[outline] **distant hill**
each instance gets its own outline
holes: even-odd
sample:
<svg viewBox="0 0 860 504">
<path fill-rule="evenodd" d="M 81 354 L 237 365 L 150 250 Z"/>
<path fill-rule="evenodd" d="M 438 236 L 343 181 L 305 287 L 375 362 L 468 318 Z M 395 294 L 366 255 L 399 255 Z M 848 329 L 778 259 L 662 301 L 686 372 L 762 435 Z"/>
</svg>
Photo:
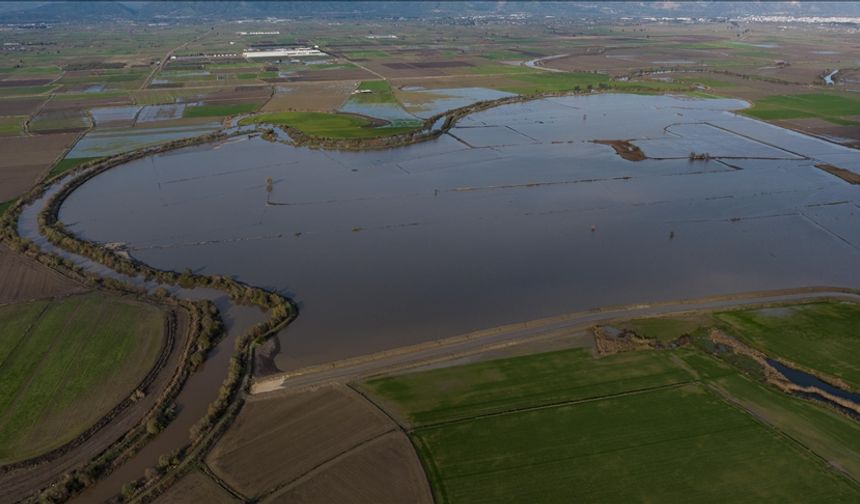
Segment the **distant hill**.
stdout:
<svg viewBox="0 0 860 504">
<path fill-rule="evenodd" d="M 274 17 L 283 18 L 437 18 L 486 15 L 504 15 L 523 13 L 538 17 L 550 16 L 559 17 L 616 19 L 620 17 L 730 17 L 748 15 L 839 16 L 860 16 L 860 2 L 724 2 L 720 1 L 700 2 L 565 2 L 409 1 L 405 2 L 385 1 L 299 1 L 285 2 L 247 1 L 186 2 L 140 1 L 88 1 L 0 2 L 0 23 L 32 23 L 91 22 L 129 20 L 145 22 L 162 21 L 181 22 L 189 20 L 194 22 Z"/>
</svg>

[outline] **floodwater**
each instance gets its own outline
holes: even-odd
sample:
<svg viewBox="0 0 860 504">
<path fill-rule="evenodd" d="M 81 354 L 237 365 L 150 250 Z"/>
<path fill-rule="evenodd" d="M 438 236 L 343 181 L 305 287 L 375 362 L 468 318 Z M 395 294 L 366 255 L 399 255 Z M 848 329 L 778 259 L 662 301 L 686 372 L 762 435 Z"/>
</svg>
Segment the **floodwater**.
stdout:
<svg viewBox="0 0 860 504">
<path fill-rule="evenodd" d="M 98 129 L 89 132 L 79 141 L 75 145 L 66 157 L 73 158 L 99 157 L 113 155 L 134 150 L 142 147 L 159 144 L 170 141 L 185 138 L 195 137 L 213 132 L 221 126 L 219 122 L 187 125 L 159 128 L 124 128 Z M 138 122 L 146 109 L 146 106 L 138 117 Z"/>
<path fill-rule="evenodd" d="M 95 177 L 70 196 L 59 215 L 70 230 L 90 240 L 125 243 L 133 256 L 158 268 L 223 274 L 291 296 L 301 306 L 299 318 L 279 335 L 282 350 L 275 363 L 284 370 L 451 336 L 483 328 L 608 305 L 653 302 L 748 291 L 820 285 L 860 287 L 860 235 L 847 220 L 856 214 L 860 189 L 814 167 L 815 162 L 860 167 L 860 152 L 730 113 L 747 104 L 734 100 L 698 100 L 678 97 L 604 94 L 539 100 L 500 107 L 468 116 L 438 140 L 385 151 L 325 152 L 241 137 L 215 146 L 194 147 L 131 162 Z M 590 142 L 596 139 L 625 139 L 668 158 L 635 162 L 620 159 L 611 147 Z M 690 150 L 727 158 L 688 161 Z M 274 181 L 270 195 L 265 188 L 268 176 Z"/>
<path fill-rule="evenodd" d="M 363 103 L 350 99 L 338 110 L 342 112 L 358 114 L 380 119 L 390 122 L 392 126 L 413 126 L 420 125 L 422 121 L 402 108 L 398 103 Z"/>
<path fill-rule="evenodd" d="M 137 115 L 141 108 L 140 106 L 117 106 L 115 107 L 100 107 L 90 109 L 90 113 L 97 127 L 103 127 L 115 123 L 133 123 Z"/>
<path fill-rule="evenodd" d="M 414 93 L 419 96 L 424 95 L 420 100 L 410 101 L 404 101 L 404 107 L 416 116 L 425 119 L 452 109 L 463 107 L 480 101 L 497 99 L 513 95 L 514 94 L 487 88 L 476 87 L 454 88 L 426 89 L 419 87 L 404 87 L 403 91 Z"/>
</svg>

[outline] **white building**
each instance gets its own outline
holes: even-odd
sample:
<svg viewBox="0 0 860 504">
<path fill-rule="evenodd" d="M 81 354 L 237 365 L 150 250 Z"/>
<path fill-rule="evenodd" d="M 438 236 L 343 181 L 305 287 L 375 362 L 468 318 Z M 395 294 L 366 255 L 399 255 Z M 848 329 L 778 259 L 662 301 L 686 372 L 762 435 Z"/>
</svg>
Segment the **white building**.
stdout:
<svg viewBox="0 0 860 504">
<path fill-rule="evenodd" d="M 326 56 L 326 54 L 316 48 L 306 47 L 297 47 L 293 48 L 280 48 L 267 50 L 247 51 L 243 52 L 243 57 L 252 59 L 254 58 L 300 57 L 317 56 Z"/>
</svg>

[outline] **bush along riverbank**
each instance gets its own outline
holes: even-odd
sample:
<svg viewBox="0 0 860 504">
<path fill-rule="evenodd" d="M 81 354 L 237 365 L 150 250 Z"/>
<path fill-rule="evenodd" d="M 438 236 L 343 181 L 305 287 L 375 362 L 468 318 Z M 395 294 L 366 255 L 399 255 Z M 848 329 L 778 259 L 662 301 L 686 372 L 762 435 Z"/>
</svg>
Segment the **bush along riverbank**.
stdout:
<svg viewBox="0 0 860 504">
<path fill-rule="evenodd" d="M 270 314 L 268 320 L 255 326 L 237 338 L 235 350 L 229 362 L 227 376 L 220 389 L 218 398 L 209 405 L 207 415 L 198 421 L 192 429 L 190 443 L 167 455 L 157 469 L 143 478 L 126 484 L 123 494 L 126 500 L 152 498 L 168 488 L 213 445 L 230 424 L 242 405 L 243 397 L 250 383 L 254 347 L 287 325 L 297 314 L 292 302 L 281 295 L 258 288 L 218 275 L 209 276 L 193 274 L 189 269 L 182 273 L 154 269 L 143 263 L 117 254 L 94 243 L 80 239 L 67 231 L 58 220 L 58 211 L 66 197 L 92 177 L 127 161 L 124 155 L 122 160 L 111 160 L 82 172 L 53 195 L 38 218 L 40 232 L 50 241 L 61 248 L 87 257 L 116 271 L 190 289 L 198 287 L 217 289 L 226 292 L 235 303 L 255 305 Z M 197 353 L 189 357 L 187 365 L 191 369 L 201 363 L 203 350 L 198 347 Z M 156 290 L 157 295 L 164 296 L 166 291 Z"/>
<path fill-rule="evenodd" d="M 87 257 L 120 273 L 190 288 L 199 287 L 217 288 L 227 292 L 234 302 L 257 305 L 270 313 L 269 321 L 256 326 L 237 340 L 237 353 L 231 359 L 227 378 L 216 401 L 210 406 L 207 416 L 198 422 L 191 443 L 163 457 L 155 474 L 148 474 L 146 482 L 137 482 L 132 486 L 148 493 L 155 483 L 172 481 L 167 475 L 188 461 L 188 455 L 199 453 L 199 448 L 216 433 L 215 426 L 229 421 L 240 409 L 239 394 L 248 385 L 253 347 L 294 319 L 296 311 L 292 302 L 277 294 L 242 284 L 231 279 L 156 270 L 136 261 L 118 255 L 95 244 L 78 239 L 66 231 L 57 219 L 57 212 L 65 197 L 90 178 L 109 169 L 136 159 L 183 147 L 213 142 L 247 132 L 238 132 L 231 135 L 220 133 L 176 141 L 82 165 L 74 171 L 75 177 L 53 196 L 38 217 L 40 232 L 55 245 Z M 43 251 L 34 243 L 18 235 L 17 222 L 24 207 L 37 201 L 59 176 L 44 181 L 15 203 L 0 219 L 0 238 L 14 250 L 87 285 L 119 294 L 129 295 L 161 305 L 185 309 L 189 315 L 189 332 L 179 360 L 180 364 L 156 404 L 137 425 L 87 464 L 68 472 L 41 492 L 35 493 L 27 501 L 63 502 L 80 493 L 132 457 L 171 420 L 174 413 L 174 402 L 190 373 L 204 361 L 207 352 L 223 337 L 223 325 L 216 307 L 209 301 L 189 301 L 175 298 L 164 289 L 157 289 L 151 294 L 142 289 L 113 278 L 93 274 L 69 260 Z"/>
<path fill-rule="evenodd" d="M 152 406 L 133 427 L 88 462 L 63 474 L 45 489 L 37 490 L 23 502 L 64 502 L 106 476 L 136 453 L 172 419 L 175 409 L 174 404 L 187 379 L 198 364 L 199 356 L 204 356 L 224 334 L 222 322 L 216 306 L 207 300 L 197 301 L 182 300 L 172 296 L 148 294 L 143 290 L 112 278 L 101 277 L 87 271 L 70 261 L 45 252 L 33 243 L 19 236 L 15 227 L 20 212 L 20 205 L 15 211 L 3 217 L 0 238 L 13 249 L 83 284 L 117 295 L 128 296 L 172 310 L 183 310 L 187 316 L 188 326 L 185 335 L 173 335 L 174 339 L 181 338 L 177 366 Z M 0 473 L 21 469 L 38 470 L 40 466 L 66 454 L 94 435 L 114 418 L 148 392 L 147 388 L 159 370 L 154 368 L 129 397 L 116 406 L 92 427 L 70 442 L 46 454 L 0 468 Z M 21 206 L 31 202 L 43 193 L 42 187 L 21 200 Z M 160 359 L 157 366 L 164 366 L 164 360 Z M 173 346 L 178 342 L 172 341 L 166 344 Z"/>
<path fill-rule="evenodd" d="M 310 135 L 297 128 L 285 124 L 277 125 L 269 124 L 268 128 L 263 127 L 268 123 L 259 123 L 263 138 L 270 141 L 277 141 L 278 136 L 274 131 L 275 126 L 287 134 L 293 145 L 313 149 L 351 151 L 377 150 L 394 148 L 432 140 L 449 131 L 462 118 L 473 113 L 509 104 L 521 103 L 543 98 L 588 94 L 611 91 L 610 85 L 597 89 L 558 91 L 547 91 L 529 94 L 516 95 L 481 101 L 437 114 L 425 120 L 420 128 L 407 132 L 389 136 L 365 138 L 338 138 Z"/>
</svg>

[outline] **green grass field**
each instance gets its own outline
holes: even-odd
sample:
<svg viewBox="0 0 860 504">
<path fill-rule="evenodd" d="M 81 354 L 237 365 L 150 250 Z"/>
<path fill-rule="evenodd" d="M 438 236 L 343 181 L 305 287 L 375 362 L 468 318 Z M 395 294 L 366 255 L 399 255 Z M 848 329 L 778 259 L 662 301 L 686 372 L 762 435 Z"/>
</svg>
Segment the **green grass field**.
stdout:
<svg viewBox="0 0 860 504">
<path fill-rule="evenodd" d="M 328 138 L 371 138 L 387 136 L 413 131 L 415 127 L 372 127 L 372 121 L 358 116 L 339 114 L 308 112 L 279 112 L 259 115 L 243 119 L 240 124 L 244 125 L 253 123 L 284 124 L 298 129 L 309 135 Z"/>
<path fill-rule="evenodd" d="M 0 118 L 0 136 L 17 136 L 23 133 L 24 122 L 27 120 L 28 116 L 5 116 Z"/>
<path fill-rule="evenodd" d="M 662 341 L 669 341 L 674 340 L 685 334 L 691 334 L 704 325 L 712 324 L 712 318 L 708 315 L 695 315 L 687 317 L 667 318 L 660 317 L 636 319 L 626 321 L 622 324 L 618 324 L 620 328 L 628 329 L 634 331 L 640 336 L 651 339 L 656 339 Z"/>
<path fill-rule="evenodd" d="M 49 177 L 55 176 L 70 170 L 83 163 L 100 159 L 99 157 L 85 157 L 83 158 L 68 158 L 60 160 L 51 170 L 49 173 Z"/>
<path fill-rule="evenodd" d="M 398 405 L 402 415 L 414 425 L 421 425 L 456 420 L 508 410 L 616 394 L 689 381 L 691 376 L 671 360 L 668 353 L 649 352 L 620 354 L 597 360 L 586 349 L 573 349 L 562 351 L 486 362 L 370 381 L 366 385 L 372 393 Z M 444 394 L 438 393 L 441 386 Z"/>
<path fill-rule="evenodd" d="M 807 368 L 838 377 L 860 390 L 860 305 L 853 303 L 815 303 L 773 310 L 753 310 L 716 313 L 715 318 L 729 326 L 733 334 L 743 341 L 769 355 L 782 357 Z"/>
<path fill-rule="evenodd" d="M 254 112 L 258 108 L 259 104 L 255 103 L 245 103 L 241 104 L 221 105 L 201 105 L 184 108 L 183 117 L 186 118 L 211 117 L 220 117 L 236 115 Z"/>
<path fill-rule="evenodd" d="M 860 489 L 829 470 L 824 463 L 810 456 L 787 439 L 756 421 L 753 417 L 729 405 L 698 383 L 690 385 L 576 404 L 493 416 L 444 426 L 419 429 L 414 435 L 428 464 L 437 502 L 542 502 L 794 502 L 801 496 L 803 502 L 846 502 L 860 498 Z"/>
<path fill-rule="evenodd" d="M 364 81 L 359 84 L 358 90 L 370 90 L 372 93 L 358 94 L 350 96 L 350 101 L 357 103 L 371 103 L 375 104 L 382 103 L 398 103 L 388 81 Z"/>
<path fill-rule="evenodd" d="M 32 86 L 8 87 L 0 88 L 0 96 L 18 96 L 41 95 L 49 93 L 58 87 L 54 85 L 47 85 L 43 86 Z"/>
<path fill-rule="evenodd" d="M 351 51 L 346 53 L 346 57 L 348 58 L 367 59 L 384 58 L 389 56 L 389 54 L 383 51 L 379 50 L 358 50 L 356 51 Z"/>
<path fill-rule="evenodd" d="M 153 306 L 94 292 L 54 301 L 38 301 L 0 307 L 0 417 L 0 464 L 37 455 L 67 442 L 91 425 L 103 414 L 131 393 L 155 362 L 162 343 L 163 333 L 163 314 Z"/>
<path fill-rule="evenodd" d="M 9 207 L 11 207 L 15 200 L 8 200 L 10 201 L 0 202 L 0 216 L 2 216 Z"/>
<path fill-rule="evenodd" d="M 755 101 L 753 107 L 746 109 L 741 112 L 752 117 L 765 120 L 772 120 L 806 118 L 820 118 L 839 125 L 851 125 L 857 122 L 844 117 L 860 115 L 860 99 L 856 99 L 837 95 L 821 93 L 811 93 L 788 96 L 771 96 Z"/>
<path fill-rule="evenodd" d="M 375 379 L 357 385 L 395 416 L 405 420 L 428 473 L 437 502 L 853 502 L 860 498 L 860 426 L 855 420 L 821 404 L 794 397 L 758 381 L 726 362 L 691 346 L 669 350 L 645 350 L 595 358 L 583 348 L 475 363 Z M 860 305 L 843 303 L 820 303 L 777 308 L 773 311 L 744 310 L 669 318 L 637 319 L 616 324 L 662 341 L 717 325 L 775 356 L 796 356 L 792 359 L 807 366 L 850 375 L 856 362 Z"/>
</svg>

